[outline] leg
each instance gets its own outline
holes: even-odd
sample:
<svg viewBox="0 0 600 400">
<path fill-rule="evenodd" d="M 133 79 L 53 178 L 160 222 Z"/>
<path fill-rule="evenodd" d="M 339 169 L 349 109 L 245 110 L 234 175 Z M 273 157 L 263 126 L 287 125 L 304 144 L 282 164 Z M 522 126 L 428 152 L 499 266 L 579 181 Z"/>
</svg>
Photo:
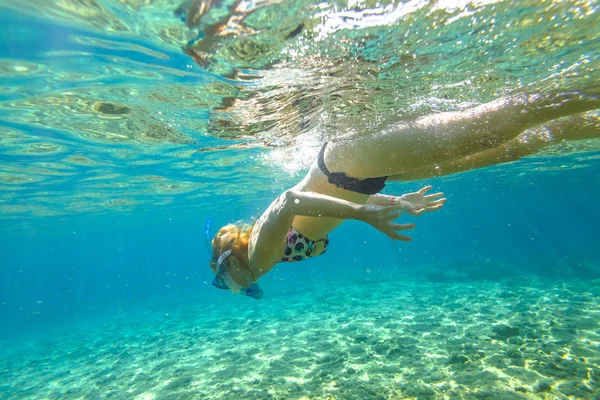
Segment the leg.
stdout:
<svg viewBox="0 0 600 400">
<path fill-rule="evenodd" d="M 558 118 L 600 108 L 600 100 L 575 93 L 562 93 L 554 95 L 538 95 L 520 96 L 497 100 L 468 110 L 436 114 L 400 124 L 388 130 L 369 137 L 361 137 L 331 143 L 325 154 L 325 162 L 332 172 L 343 171 L 350 176 L 361 179 L 372 177 L 403 174 L 429 166 L 438 165 L 498 147 L 514 139 L 526 130 Z"/>
<path fill-rule="evenodd" d="M 497 147 L 480 152 L 458 159 L 419 169 L 405 173 L 391 176 L 389 180 L 409 181 L 441 176 L 513 161 L 532 154 L 549 145 L 563 141 L 580 140 L 594 138 L 600 138 L 600 113 L 580 114 L 551 121 L 541 126 L 527 130 L 517 137 Z"/>
</svg>

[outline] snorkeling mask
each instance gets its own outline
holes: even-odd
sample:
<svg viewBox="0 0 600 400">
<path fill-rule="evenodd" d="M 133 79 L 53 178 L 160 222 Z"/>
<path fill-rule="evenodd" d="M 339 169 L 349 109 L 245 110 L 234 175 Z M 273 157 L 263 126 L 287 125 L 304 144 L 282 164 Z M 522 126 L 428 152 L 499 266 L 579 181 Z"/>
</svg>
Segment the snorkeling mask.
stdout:
<svg viewBox="0 0 600 400">
<path fill-rule="evenodd" d="M 237 284 L 232 278 L 226 267 L 223 265 L 225 260 L 231 255 L 232 250 L 227 250 L 219 256 L 216 262 L 216 276 L 212 282 L 212 286 L 221 289 L 228 289 L 237 294 L 242 294 L 257 299 L 263 298 L 263 290 L 259 288 L 258 283 L 250 283 L 247 287 Z M 209 255 L 212 259 L 213 251 L 211 241 L 213 236 L 212 231 L 212 218 L 207 218 L 205 225 L 205 245 Z"/>
</svg>

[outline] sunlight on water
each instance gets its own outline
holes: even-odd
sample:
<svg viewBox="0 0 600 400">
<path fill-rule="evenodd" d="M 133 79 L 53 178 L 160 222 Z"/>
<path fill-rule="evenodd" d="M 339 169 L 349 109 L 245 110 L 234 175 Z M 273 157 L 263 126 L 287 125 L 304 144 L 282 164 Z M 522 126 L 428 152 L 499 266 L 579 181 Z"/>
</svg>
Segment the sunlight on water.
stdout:
<svg viewBox="0 0 600 400">
<path fill-rule="evenodd" d="M 0 62 L 0 191 L 0 208 L 4 218 L 147 209 L 166 204 L 180 204 L 221 194 L 244 193 L 250 199 L 260 196 L 261 191 L 285 188 L 311 163 L 322 141 L 348 134 L 371 135 L 405 119 L 439 111 L 459 110 L 518 91 L 578 90 L 599 78 L 600 20 L 597 1 L 427 1 L 423 0 L 323 2 L 317 1 L 206 1 L 130 0 L 94 2 L 71 0 L 0 0 L 3 44 Z M 547 156 L 599 150 L 594 140 L 544 151 Z M 595 163 L 596 158 L 579 157 L 580 167 Z M 277 174 L 276 184 L 264 185 L 264 178 Z"/>
<path fill-rule="evenodd" d="M 560 99 L 600 96 L 600 2 L 593 0 L 0 0 L 0 322 L 0 399 L 66 399 L 597 399 L 600 392 L 600 254 L 597 250 L 600 204 L 596 201 L 600 171 L 600 109 L 558 119 Z M 235 220 L 253 224 L 274 197 L 300 180 L 325 141 L 361 139 L 357 160 L 375 136 L 395 133 L 399 127 L 449 121 L 444 111 L 465 110 L 504 97 L 551 99 L 540 113 L 552 119 L 540 126 L 520 125 L 500 141 L 507 119 L 475 132 L 471 145 L 438 146 L 437 154 L 480 149 L 450 160 L 427 157 L 420 144 L 384 150 L 407 165 L 404 180 L 423 178 L 449 200 L 442 211 L 418 218 L 406 212 L 397 221 L 417 224 L 411 244 L 390 240 L 360 221 L 348 221 L 332 234 L 326 256 L 291 265 L 276 265 L 259 281 L 266 295 L 260 302 L 211 287 L 215 274 L 207 265 L 215 251 L 203 248 L 202 220 L 214 219 L 214 228 Z M 419 189 L 424 182 L 390 183 L 384 193 L 398 195 Z M 490 168 L 436 178 L 454 167 L 475 168 L 498 162 Z M 437 144 L 447 142 L 446 128 L 431 132 Z M 384 159 L 366 164 L 388 169 Z M 409 143 L 432 143 L 413 136 Z M 525 108 L 526 118 L 541 110 Z"/>
</svg>

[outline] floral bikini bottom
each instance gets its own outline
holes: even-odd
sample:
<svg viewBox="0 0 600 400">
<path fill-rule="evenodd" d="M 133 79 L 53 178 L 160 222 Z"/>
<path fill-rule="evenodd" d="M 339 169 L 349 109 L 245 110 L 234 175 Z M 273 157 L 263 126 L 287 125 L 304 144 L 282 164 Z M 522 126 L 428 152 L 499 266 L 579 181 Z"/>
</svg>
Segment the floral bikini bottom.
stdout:
<svg viewBox="0 0 600 400">
<path fill-rule="evenodd" d="M 300 233 L 295 228 L 291 227 L 286 238 L 286 246 L 285 253 L 281 260 L 283 262 L 291 262 L 300 261 L 313 256 L 317 243 L 323 242 L 323 251 L 317 255 L 324 254 L 329 243 L 328 237 L 323 238 L 316 241 L 307 238 Z"/>
</svg>

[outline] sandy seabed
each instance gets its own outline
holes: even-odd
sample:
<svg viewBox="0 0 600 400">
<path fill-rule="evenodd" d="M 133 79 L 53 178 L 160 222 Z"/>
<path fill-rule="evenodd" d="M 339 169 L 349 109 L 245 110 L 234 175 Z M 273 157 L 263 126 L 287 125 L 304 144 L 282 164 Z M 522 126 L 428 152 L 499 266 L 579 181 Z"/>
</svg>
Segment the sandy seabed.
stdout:
<svg viewBox="0 0 600 400">
<path fill-rule="evenodd" d="M 99 323 L 74 325 L 60 333 L 3 348 L 0 363 L 0 399 L 16 399 L 402 399 L 599 399 L 600 387 L 600 281 L 551 281 L 522 277 L 513 281 L 465 283 L 394 280 L 337 283 L 334 288 L 322 283 L 297 293 L 274 294 L 259 301 L 241 297 L 233 301 L 216 301 L 211 305 L 190 303 L 123 315 Z"/>
</svg>

